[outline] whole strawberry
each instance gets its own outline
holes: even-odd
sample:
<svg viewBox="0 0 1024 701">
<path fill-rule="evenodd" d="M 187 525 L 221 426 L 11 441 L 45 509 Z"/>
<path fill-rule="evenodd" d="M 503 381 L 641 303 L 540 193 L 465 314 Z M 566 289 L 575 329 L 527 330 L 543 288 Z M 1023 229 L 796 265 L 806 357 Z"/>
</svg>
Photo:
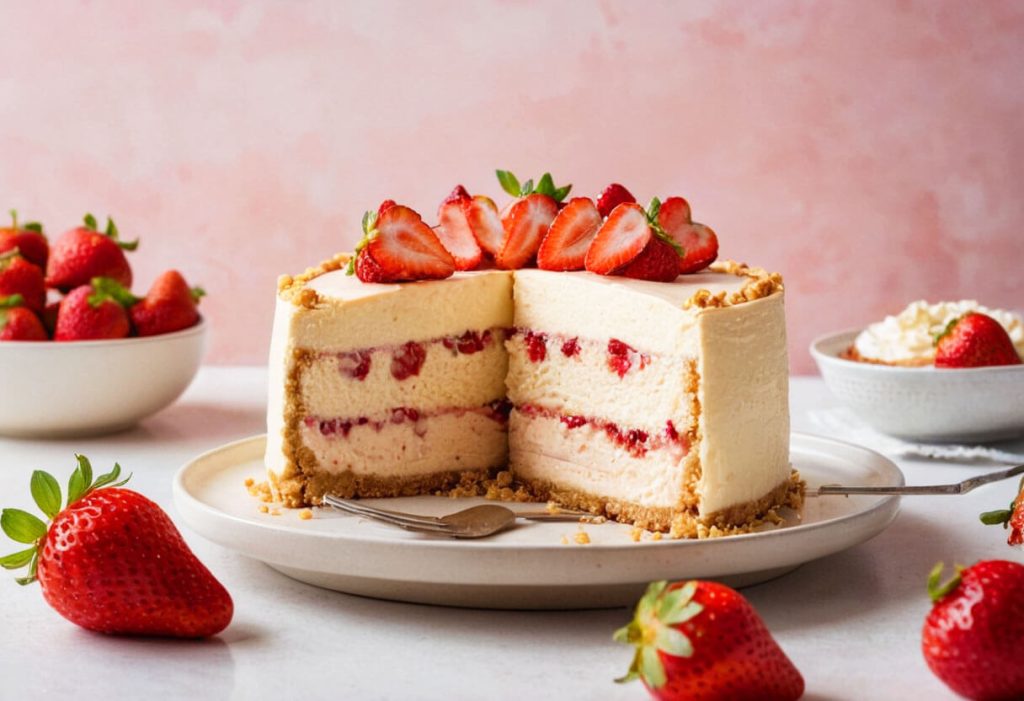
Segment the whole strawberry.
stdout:
<svg viewBox="0 0 1024 701">
<path fill-rule="evenodd" d="M 980 515 L 981 521 L 987 525 L 1001 525 L 1010 530 L 1007 542 L 1011 545 L 1024 545 L 1024 477 L 1019 484 L 1016 496 L 1007 509 L 985 512 Z"/>
<path fill-rule="evenodd" d="M 922 650 L 929 668 L 955 692 L 970 699 L 981 700 L 1024 699 L 1024 565 L 1007 561 L 993 560 L 979 562 L 965 569 L 959 568 L 951 581 L 940 585 L 943 567 L 940 562 L 929 575 L 928 590 L 934 604 L 925 621 L 922 634 Z"/>
<path fill-rule="evenodd" d="M 638 604 L 633 621 L 615 633 L 615 640 L 637 647 L 628 675 L 616 681 L 627 682 L 639 677 L 653 697 L 662 701 L 705 700 L 793 701 L 803 695 L 804 683 L 802 676 L 775 641 L 756 612 L 739 592 L 718 583 L 702 581 L 652 583 Z"/>
<path fill-rule="evenodd" d="M 127 310 L 139 300 L 116 282 L 108 278 L 95 278 L 88 284 L 74 289 L 61 301 L 58 311 L 54 336 L 54 341 L 65 341 L 127 338 L 131 330 Z"/>
<path fill-rule="evenodd" d="M 17 210 L 10 210 L 12 221 L 12 227 L 0 228 L 0 254 L 16 248 L 27 260 L 45 270 L 47 263 L 49 252 L 48 242 L 44 234 L 42 225 L 36 221 L 19 224 Z"/>
<path fill-rule="evenodd" d="M 48 340 L 48 335 L 39 318 L 30 310 L 22 306 L 23 300 L 20 295 L 12 295 L 7 297 L 0 298 L 0 341 L 43 341 Z"/>
<path fill-rule="evenodd" d="M 227 591 L 192 553 L 166 513 L 158 505 L 134 491 L 119 488 L 120 466 L 94 480 L 89 460 L 79 454 L 78 466 L 70 478 L 66 505 L 61 509 L 61 489 L 55 478 L 41 470 L 32 473 L 31 492 L 38 506 L 50 520 L 48 524 L 26 511 L 3 509 L 0 525 L 9 538 L 31 547 L 0 559 L 0 565 L 7 569 L 29 567 L 27 576 L 15 580 L 24 585 L 39 580 L 46 602 L 66 619 L 89 630 L 111 634 L 150 635 L 191 638 L 211 636 L 223 630 L 232 619 L 233 603 Z"/>
<path fill-rule="evenodd" d="M 201 287 L 190 288 L 181 273 L 175 270 L 170 270 L 162 274 L 156 279 L 144 298 L 129 308 L 129 316 L 138 336 L 150 336 L 174 332 L 194 326 L 199 321 L 198 302 L 205 292 Z"/>
<path fill-rule="evenodd" d="M 936 339 L 935 368 L 962 368 L 1021 364 L 1021 360 L 1006 330 L 998 321 L 987 315 L 975 312 L 970 312 L 949 323 L 944 331 Z"/>
<path fill-rule="evenodd" d="M 12 295 L 20 295 L 23 300 L 23 304 L 34 312 L 41 313 L 45 305 L 46 293 L 43 274 L 41 269 L 24 258 L 17 248 L 0 254 L 0 297 Z"/>
<path fill-rule="evenodd" d="M 98 232 L 96 220 L 91 214 L 85 214 L 83 226 L 70 230 L 57 239 L 52 248 L 46 270 L 47 285 L 65 292 L 85 284 L 95 277 L 111 278 L 129 289 L 132 282 L 132 272 L 123 251 L 135 251 L 139 241 L 125 242 L 119 240 L 119 232 L 113 220 L 108 217 L 105 232 Z"/>
</svg>

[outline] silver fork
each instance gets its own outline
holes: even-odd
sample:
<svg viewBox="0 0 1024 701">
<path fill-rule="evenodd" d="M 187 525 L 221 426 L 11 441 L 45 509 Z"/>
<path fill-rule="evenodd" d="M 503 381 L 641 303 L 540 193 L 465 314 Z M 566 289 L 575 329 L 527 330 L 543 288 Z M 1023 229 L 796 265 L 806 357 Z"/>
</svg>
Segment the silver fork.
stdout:
<svg viewBox="0 0 1024 701">
<path fill-rule="evenodd" d="M 1002 480 L 1024 473 L 1024 463 L 1004 470 L 970 478 L 957 483 L 940 485 L 903 486 L 883 487 L 824 485 L 812 492 L 808 492 L 808 496 L 845 495 L 954 495 L 965 494 L 983 485 Z"/>
</svg>

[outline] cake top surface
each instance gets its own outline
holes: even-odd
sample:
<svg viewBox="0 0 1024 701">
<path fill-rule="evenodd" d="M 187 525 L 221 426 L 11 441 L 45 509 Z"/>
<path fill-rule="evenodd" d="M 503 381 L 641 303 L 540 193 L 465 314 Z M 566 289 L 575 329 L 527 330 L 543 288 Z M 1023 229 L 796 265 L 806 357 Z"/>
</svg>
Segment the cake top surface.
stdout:
<svg viewBox="0 0 1024 701">
<path fill-rule="evenodd" d="M 683 309 L 725 307 L 765 297 L 783 289 L 781 275 L 731 261 L 723 261 L 712 265 L 704 271 L 679 277 L 672 283 L 646 281 L 614 276 L 604 276 L 584 271 L 556 273 L 534 269 L 515 270 L 517 276 L 539 275 L 564 277 L 568 280 L 582 278 L 597 284 L 620 288 L 660 298 L 672 305 Z M 311 307 L 325 300 L 351 301 L 375 296 L 393 294 L 410 285 L 444 285 L 448 281 L 484 275 L 512 275 L 512 271 L 484 270 L 460 272 L 445 280 L 402 283 L 365 283 L 344 271 L 349 256 L 342 254 L 296 277 L 283 276 L 279 282 L 279 293 L 282 299 L 290 300 L 298 306 Z"/>
<path fill-rule="evenodd" d="M 1024 323 L 1019 316 L 1005 310 L 988 308 L 973 300 L 948 301 L 931 304 L 924 300 L 917 300 L 898 313 L 869 326 L 856 337 L 854 345 L 859 355 L 863 358 L 890 363 L 921 363 L 932 362 L 935 357 L 935 338 L 944 331 L 950 322 L 969 312 L 978 312 L 992 317 L 1005 328 L 1020 355 L 1024 356 Z"/>
</svg>

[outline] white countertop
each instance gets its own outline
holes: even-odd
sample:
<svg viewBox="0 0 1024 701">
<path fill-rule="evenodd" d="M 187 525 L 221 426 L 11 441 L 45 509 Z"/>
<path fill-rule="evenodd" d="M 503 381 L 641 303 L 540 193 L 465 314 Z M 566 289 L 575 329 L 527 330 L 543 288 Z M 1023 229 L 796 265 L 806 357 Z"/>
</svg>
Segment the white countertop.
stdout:
<svg viewBox="0 0 1024 701">
<path fill-rule="evenodd" d="M 627 609 L 578 612 L 514 612 L 466 610 L 377 601 L 328 591 L 297 583 L 263 565 L 226 551 L 183 527 L 184 538 L 233 595 L 236 613 L 232 625 L 217 639 L 199 642 L 112 638 L 88 633 L 63 620 L 43 602 L 38 586 L 18 587 L 10 573 L 0 572 L 0 624 L 0 699 L 33 698 L 134 699 L 320 699 L 647 699 L 640 683 L 620 687 L 611 681 L 629 665 L 630 650 L 611 641 L 611 633 L 630 618 Z M 1002 507 L 1012 499 L 1014 483 L 1004 481 L 964 496 L 904 498 L 900 515 L 886 532 L 865 544 L 809 564 L 778 580 L 743 590 L 808 682 L 806 699 L 861 699 L 956 698 L 928 671 L 920 652 L 920 630 L 929 605 L 924 585 L 928 571 L 939 560 L 969 564 L 980 559 L 1023 559 L 1005 544 L 1005 531 L 979 524 L 979 512 Z M 130 485 L 167 508 L 180 524 L 171 504 L 171 476 L 190 457 L 234 439 L 264 432 L 265 368 L 204 368 L 181 401 L 133 430 L 104 438 L 62 441 L 0 440 L 0 506 L 32 509 L 27 482 L 33 469 L 47 469 L 65 483 L 77 451 L 87 455 L 101 472 L 117 461 L 134 475 Z M 819 378 L 792 379 L 793 428 L 818 433 L 807 412 L 836 405 Z M 910 484 L 955 481 L 994 467 L 898 460 Z M 0 534 L 0 555 L 17 549 Z"/>
</svg>

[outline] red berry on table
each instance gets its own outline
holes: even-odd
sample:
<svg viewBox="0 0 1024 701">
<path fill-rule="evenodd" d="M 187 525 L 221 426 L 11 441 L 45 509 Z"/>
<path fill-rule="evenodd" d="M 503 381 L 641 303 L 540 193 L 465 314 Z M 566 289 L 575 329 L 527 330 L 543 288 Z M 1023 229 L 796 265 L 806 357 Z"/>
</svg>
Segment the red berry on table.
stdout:
<svg viewBox="0 0 1024 701">
<path fill-rule="evenodd" d="M 438 211 L 438 225 L 434 231 L 441 243 L 452 256 L 457 270 L 473 270 L 478 266 L 483 256 L 483 252 L 469 223 L 466 212 L 466 206 L 472 199 L 463 186 L 458 185 L 448 197 L 441 204 Z"/>
<path fill-rule="evenodd" d="M 30 310 L 22 306 L 23 300 L 20 295 L 12 295 L 7 297 L 0 298 L 0 341 L 43 341 L 48 340 L 48 335 L 38 316 Z"/>
<path fill-rule="evenodd" d="M 980 515 L 981 521 L 987 525 L 1001 525 L 1005 528 L 1009 528 L 1008 545 L 1024 545 L 1024 478 L 1022 478 L 1018 486 L 1018 493 L 1007 509 L 985 512 Z"/>
<path fill-rule="evenodd" d="M 49 246 L 41 224 L 36 222 L 19 223 L 16 210 L 10 210 L 12 221 L 12 227 L 0 228 L 0 254 L 16 248 L 30 262 L 45 270 L 49 253 Z"/>
<path fill-rule="evenodd" d="M 941 562 L 929 573 L 928 588 L 934 605 L 925 620 L 922 634 L 922 650 L 929 669 L 955 692 L 970 699 L 1024 699 L 1024 564 L 998 560 L 979 562 L 965 569 L 960 569 L 950 582 L 940 584 L 943 566 Z"/>
<path fill-rule="evenodd" d="M 114 280 L 126 287 L 130 287 L 132 282 L 132 272 L 123 251 L 135 251 L 139 241 L 125 242 L 119 241 L 119 232 L 112 219 L 108 218 L 106 230 L 102 233 L 96 230 L 96 220 L 90 213 L 84 216 L 84 225 L 68 231 L 55 241 L 51 250 L 46 272 L 46 285 L 65 292 L 85 284 L 96 277 L 106 277 Z"/>
<path fill-rule="evenodd" d="M 397 282 L 448 278 L 455 272 L 455 262 L 433 231 L 413 209 L 387 201 L 375 212 L 367 212 L 363 218 L 363 238 L 356 247 L 356 256 L 349 261 L 348 274 L 358 274 L 363 282 Z M 358 262 L 364 256 L 373 260 Z"/>
<path fill-rule="evenodd" d="M 597 201 L 597 208 L 602 218 L 609 216 L 612 210 L 621 203 L 635 203 L 636 199 L 625 187 L 617 183 L 612 183 L 602 192 Z"/>
<path fill-rule="evenodd" d="M 462 203 L 467 222 L 478 244 L 482 250 L 493 257 L 497 254 L 504 239 L 504 230 L 500 215 L 494 201 L 488 197 L 482 195 L 478 195 Z"/>
<path fill-rule="evenodd" d="M 633 621 L 615 633 L 615 640 L 635 646 L 636 651 L 629 673 L 618 682 L 627 682 L 639 678 L 654 698 L 664 701 L 731 699 L 757 701 L 794 701 L 804 693 L 804 681 L 800 673 L 778 645 L 757 613 L 745 598 L 733 589 L 717 583 L 705 581 L 676 582 L 670 585 L 663 581 L 651 584 L 637 606 Z"/>
<path fill-rule="evenodd" d="M 588 198 L 582 197 L 572 199 L 558 212 L 540 246 L 537 256 L 538 267 L 545 270 L 560 271 L 583 270 L 586 254 L 601 225 L 602 218 L 592 200 Z"/>
<path fill-rule="evenodd" d="M 149 336 L 170 333 L 191 327 L 199 322 L 198 302 L 205 293 L 201 288 L 190 288 L 181 273 L 174 269 L 163 273 L 156 279 L 143 299 L 130 307 L 129 316 L 137 336 Z"/>
<path fill-rule="evenodd" d="M 607 275 L 613 274 L 637 258 L 646 247 L 653 235 L 646 212 L 640 205 L 633 203 L 624 203 L 615 208 L 599 229 L 585 257 L 585 266 L 587 270 L 598 274 Z"/>
<path fill-rule="evenodd" d="M 556 187 L 550 173 L 544 173 L 535 185 L 531 179 L 521 185 L 515 175 L 508 171 L 500 170 L 495 172 L 503 189 L 517 199 L 513 200 L 501 215 L 504 233 L 501 246 L 495 257 L 496 266 L 505 269 L 518 269 L 528 266 L 535 258 L 542 242 L 560 208 L 560 204 L 568 194 L 572 186 Z"/>
<path fill-rule="evenodd" d="M 658 236 L 652 236 L 648 244 L 637 258 L 620 270 L 618 274 L 625 277 L 644 280 L 662 282 L 671 282 L 679 276 L 679 254 L 671 245 Z"/>
<path fill-rule="evenodd" d="M 41 313 L 45 305 L 46 295 L 45 283 L 42 270 L 23 257 L 16 248 L 0 255 L 0 298 L 12 295 L 20 295 L 24 306 L 37 313 Z"/>
<path fill-rule="evenodd" d="M 1021 360 L 1006 330 L 998 321 L 987 315 L 975 312 L 969 312 L 951 322 L 936 340 L 935 368 L 962 368 L 1021 364 Z"/>
<path fill-rule="evenodd" d="M 57 317 L 54 340 L 59 341 L 114 339 L 127 337 L 131 331 L 127 309 L 139 301 L 117 282 L 108 278 L 96 278 L 88 285 L 84 285 L 74 289 L 61 301 Z"/>
<path fill-rule="evenodd" d="M 717 259 L 718 251 L 718 242 L 716 234 L 707 226 L 692 221 L 690 205 L 682 197 L 669 197 L 661 205 L 658 215 L 658 222 L 667 234 L 683 251 L 680 261 L 680 273 L 685 274 L 699 271 L 705 268 Z"/>
<path fill-rule="evenodd" d="M 158 505 L 136 492 L 121 487 L 119 466 L 94 480 L 88 458 L 78 455 L 79 464 L 68 483 L 67 504 L 62 508 L 61 488 L 55 478 L 42 471 L 33 472 L 30 492 L 50 523 L 20 509 L 3 509 L 0 525 L 9 538 L 31 547 L 0 559 L 0 565 L 7 569 L 29 568 L 26 576 L 17 580 L 21 585 L 38 581 L 48 604 L 66 619 L 86 629 L 103 633 L 195 638 L 216 635 L 228 625 L 233 615 L 233 603 L 227 591 L 193 554 L 166 513 Z"/>
</svg>

